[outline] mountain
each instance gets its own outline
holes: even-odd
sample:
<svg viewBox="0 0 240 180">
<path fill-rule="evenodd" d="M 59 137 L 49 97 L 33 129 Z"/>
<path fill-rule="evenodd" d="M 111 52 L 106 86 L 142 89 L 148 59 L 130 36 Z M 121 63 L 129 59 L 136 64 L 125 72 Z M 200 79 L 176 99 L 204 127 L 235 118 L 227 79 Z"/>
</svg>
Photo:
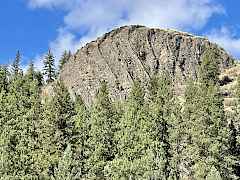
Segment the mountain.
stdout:
<svg viewBox="0 0 240 180">
<path fill-rule="evenodd" d="M 20 67 L 20 57 L 18 52 L 11 69 L 0 65 L 0 147 L 0 179 L 130 179 L 197 180 L 202 179 L 211 180 L 240 179 L 240 77 L 240 64 L 218 46 L 201 37 L 197 37 L 186 33 L 170 30 L 152 29 L 141 26 L 126 26 L 114 30 L 88 44 L 73 55 L 65 51 L 61 60 L 63 69 L 59 72 L 55 71 L 53 54 L 49 50 L 44 60 L 44 72 L 35 71 L 33 62 L 24 74 Z M 83 97 L 74 96 L 75 92 Z M 109 97 L 108 88 L 110 90 L 111 100 Z M 120 99 L 123 101 L 111 101 Z"/>
<path fill-rule="evenodd" d="M 87 104 L 92 103 L 94 97 L 99 87 L 101 81 L 105 80 L 108 84 L 112 99 L 125 99 L 128 95 L 134 80 L 140 80 L 143 86 L 147 86 L 148 83 L 153 74 L 161 72 L 163 70 L 167 70 L 175 80 L 175 88 L 177 93 L 180 93 L 185 81 L 189 78 L 198 79 L 198 68 L 201 63 L 203 55 L 206 49 L 212 48 L 217 50 L 217 59 L 222 72 L 233 66 L 234 60 L 225 50 L 205 38 L 192 35 L 188 33 L 167 29 L 168 30 L 148 28 L 143 26 L 133 25 L 131 26 L 125 26 L 115 29 L 83 47 L 76 52 L 65 65 L 60 73 L 60 77 L 68 88 L 80 95 Z"/>
</svg>

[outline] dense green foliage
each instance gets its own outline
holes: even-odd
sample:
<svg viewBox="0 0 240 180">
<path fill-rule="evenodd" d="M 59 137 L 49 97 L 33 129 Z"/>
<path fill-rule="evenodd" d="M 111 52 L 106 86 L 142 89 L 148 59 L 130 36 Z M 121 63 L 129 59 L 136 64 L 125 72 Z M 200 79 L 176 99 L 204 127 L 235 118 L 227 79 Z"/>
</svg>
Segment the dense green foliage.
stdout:
<svg viewBox="0 0 240 180">
<path fill-rule="evenodd" d="M 70 52 L 65 51 L 64 52 L 59 62 L 59 71 L 62 70 L 63 66 L 68 62 L 71 56 L 71 52 L 69 51 Z"/>
<path fill-rule="evenodd" d="M 49 83 L 53 82 L 55 80 L 56 76 L 55 61 L 54 57 L 50 49 L 47 54 L 46 53 L 45 58 L 43 62 L 44 64 L 44 75 L 46 75 L 46 82 Z"/>
<path fill-rule="evenodd" d="M 239 131 L 234 122 L 238 121 L 240 117 L 240 84 L 235 91 L 239 100 L 236 107 L 230 116 L 225 114 L 222 95 L 220 93 L 218 82 L 219 69 L 215 59 L 215 54 L 208 50 L 205 55 L 200 70 L 200 77 L 198 81 L 188 80 L 184 97 L 176 97 L 174 93 L 174 80 L 165 72 L 156 75 L 151 79 L 148 88 L 143 88 L 140 82 L 136 81 L 127 100 L 122 102 L 111 102 L 106 82 L 102 82 L 94 102 L 91 106 L 86 106 L 79 96 L 71 96 L 61 80 L 55 80 L 54 56 L 49 52 L 45 59 L 45 67 L 44 72 L 47 76 L 46 82 L 43 81 L 43 75 L 35 69 L 31 62 L 28 69 L 23 75 L 20 65 L 20 53 L 18 53 L 10 71 L 5 67 L 0 67 L 0 179 L 54 179 L 58 180 L 85 179 L 151 179 L 155 180 L 204 179 L 212 180 L 229 179 L 239 179 L 240 170 L 240 144 Z M 51 82 L 55 94 L 51 97 L 41 96 L 41 89 L 44 83 L 48 84 Z"/>
</svg>

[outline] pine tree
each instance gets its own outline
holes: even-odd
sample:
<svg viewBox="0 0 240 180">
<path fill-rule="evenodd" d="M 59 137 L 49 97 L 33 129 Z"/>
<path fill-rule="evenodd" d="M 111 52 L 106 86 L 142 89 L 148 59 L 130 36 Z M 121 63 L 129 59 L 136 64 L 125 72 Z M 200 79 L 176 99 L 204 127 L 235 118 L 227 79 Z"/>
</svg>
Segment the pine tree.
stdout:
<svg viewBox="0 0 240 180">
<path fill-rule="evenodd" d="M 36 70 L 34 66 L 33 61 L 30 61 L 30 62 L 29 66 L 25 75 L 26 79 L 28 79 L 30 81 L 36 81 L 36 82 L 39 88 L 40 87 L 43 85 L 43 76 L 41 72 Z"/>
<path fill-rule="evenodd" d="M 154 145 L 153 150 L 155 155 L 154 160 L 154 170 L 152 175 L 156 178 L 163 179 L 168 179 L 170 172 L 170 153 L 169 148 L 170 150 L 169 135 L 169 127 L 172 122 L 172 111 L 171 111 L 173 104 L 173 92 L 170 77 L 167 72 L 163 72 L 160 77 L 154 77 L 150 87 L 154 88 L 150 88 L 151 100 L 149 104 L 149 120 L 153 123 L 151 128 L 152 136 L 150 137 L 154 137 Z"/>
<path fill-rule="evenodd" d="M 238 129 L 235 127 L 239 126 L 240 110 L 240 78 L 238 78 L 237 81 L 237 85 L 235 91 L 236 105 L 234 109 L 233 109 L 234 111 L 229 119 L 231 119 L 229 125 L 229 132 L 228 141 L 229 149 L 229 153 L 231 156 L 232 162 L 232 166 L 236 177 L 239 178 L 240 176 L 240 138 L 239 127 Z"/>
<path fill-rule="evenodd" d="M 116 118 L 115 110 L 113 108 L 109 95 L 106 82 L 102 82 L 102 83 L 96 98 L 96 101 L 91 109 L 90 124 L 88 143 L 90 152 L 89 153 L 89 157 L 87 161 L 88 174 L 88 178 L 104 178 L 104 169 L 108 162 L 114 158 L 115 154 L 115 143 L 113 137 L 114 137 Z"/>
<path fill-rule="evenodd" d="M 55 60 L 53 55 L 51 51 L 50 49 L 45 57 L 43 64 L 44 62 L 44 76 L 45 74 L 47 78 L 46 81 L 48 83 L 50 83 L 54 81 L 56 77 L 55 64 Z"/>
<path fill-rule="evenodd" d="M 0 125 L 1 123 L 0 130 L 0 177 L 6 177 L 10 166 L 10 161 L 8 161 L 9 157 L 7 142 L 8 144 L 8 131 L 6 131 L 6 121 L 8 121 L 8 117 L 7 94 L 8 88 L 7 90 L 8 85 L 6 81 L 7 77 L 7 72 L 6 74 L 7 68 L 3 67 L 0 67 L 0 109 Z"/>
<path fill-rule="evenodd" d="M 192 176 L 198 179 L 205 178 L 210 171 L 213 165 L 217 168 L 219 172 L 225 172 L 227 168 L 227 163 L 222 155 L 226 151 L 227 131 L 226 127 L 227 123 L 225 116 L 223 104 L 223 99 L 219 92 L 219 87 L 214 85 L 202 83 L 203 84 L 195 83 L 190 83 L 190 85 L 187 89 L 185 98 L 186 100 L 184 107 L 185 113 L 185 119 L 188 123 L 186 124 L 187 144 L 183 152 L 184 161 L 189 172 L 188 176 Z M 224 173 L 220 175 L 227 176 Z"/>
<path fill-rule="evenodd" d="M 184 120 L 186 125 L 185 130 L 186 135 L 185 144 L 182 154 L 184 165 L 188 172 L 186 176 L 198 179 L 204 179 L 214 166 L 223 178 L 227 178 L 231 177 L 232 171 L 231 166 L 226 154 L 227 148 L 227 139 L 228 134 L 226 117 L 225 115 L 223 101 L 218 84 L 220 70 L 219 70 L 217 50 L 213 49 L 207 49 L 204 54 L 203 61 L 200 68 L 200 77 L 198 82 L 192 82 L 191 80 L 186 89 L 185 95 L 184 112 Z"/>
<path fill-rule="evenodd" d="M 124 112 L 117 126 L 118 131 L 115 134 L 115 141 L 118 142 L 117 147 L 117 153 L 115 157 L 111 163 L 106 167 L 106 171 L 108 175 L 111 179 L 147 179 L 151 177 L 152 173 L 152 169 L 151 169 L 153 162 L 154 154 L 151 148 L 152 145 L 151 130 L 150 128 L 152 124 L 147 118 L 147 111 L 144 106 L 144 98 L 145 94 L 143 90 L 139 81 L 135 81 L 134 85 L 129 98 L 123 108 Z"/>
<path fill-rule="evenodd" d="M 200 78 L 203 83 L 208 84 L 216 84 L 218 82 L 219 78 L 218 78 L 220 74 L 218 58 L 218 54 L 217 49 L 207 49 L 204 53 L 202 63 L 200 69 Z"/>
<path fill-rule="evenodd" d="M 38 158 L 39 169 L 42 169 L 42 177 L 50 177 L 54 178 L 56 175 L 56 170 L 58 166 L 59 160 L 61 157 L 63 152 L 67 146 L 67 144 L 70 144 L 73 133 L 74 126 L 72 120 L 75 113 L 74 105 L 71 99 L 70 95 L 68 91 L 61 81 L 57 81 L 53 88 L 55 93 L 53 97 L 49 97 L 45 99 L 44 104 L 42 111 L 42 118 L 39 125 L 38 131 L 39 139 L 38 141 L 40 150 L 38 154 Z"/>
<path fill-rule="evenodd" d="M 71 56 L 71 52 L 69 50 L 69 52 L 65 50 L 59 62 L 59 71 L 61 71 L 66 62 L 68 62 Z"/>
<path fill-rule="evenodd" d="M 1 152 L 1 165 L 0 176 L 6 179 L 11 178 L 23 179 L 27 178 L 32 178 L 36 177 L 35 170 L 32 165 L 34 161 L 33 155 L 34 143 L 34 130 L 33 126 L 34 126 L 36 118 L 38 115 L 35 110 L 38 100 L 38 89 L 35 83 L 33 82 L 24 81 L 24 77 L 19 77 L 12 80 L 11 84 L 9 86 L 9 90 L 5 98 L 4 115 L 1 119 L 2 128 L 1 135 L 2 139 L 1 146 L 3 148 Z M 1 169 L 4 168 L 4 170 Z"/>
<path fill-rule="evenodd" d="M 56 118 L 54 105 L 51 98 L 50 99 L 49 97 L 44 99 L 44 103 L 41 107 L 41 115 L 37 128 L 38 129 L 37 134 L 37 144 L 38 150 L 36 154 L 35 160 L 36 168 L 37 169 L 39 173 L 39 177 L 43 179 L 48 179 L 53 178 L 55 174 L 55 170 L 58 165 L 58 162 L 62 154 L 62 149 L 58 149 L 58 144 L 59 144 L 56 131 L 57 131 L 56 122 Z"/>
<path fill-rule="evenodd" d="M 73 166 L 74 178 L 82 178 L 87 174 L 86 165 L 86 161 L 88 157 L 87 153 L 88 151 L 88 145 L 87 141 L 88 141 L 89 132 L 88 132 L 90 128 L 89 125 L 89 112 L 83 101 L 80 96 L 77 96 L 75 102 L 75 108 L 76 114 L 73 118 L 74 126 L 74 132 L 71 143 L 72 143 L 73 148 Z"/>
<path fill-rule="evenodd" d="M 20 67 L 21 56 L 20 51 L 17 51 L 17 53 L 12 65 L 12 72 L 14 77 L 18 76 L 18 75 L 22 74 L 22 71 Z"/>
<path fill-rule="evenodd" d="M 236 154 L 238 149 L 237 148 L 237 131 L 234 125 L 232 120 L 231 119 L 229 126 L 230 131 L 229 133 L 229 137 L 228 141 L 230 154 L 234 155 Z"/>
<path fill-rule="evenodd" d="M 240 100 L 240 77 L 238 77 L 237 80 L 237 84 L 235 92 L 235 95 L 238 101 L 239 104 Z"/>
<path fill-rule="evenodd" d="M 182 152 L 186 144 L 186 139 L 185 141 L 186 136 L 185 131 L 185 127 L 186 127 L 183 115 L 183 108 L 180 100 L 176 98 L 175 98 L 171 108 L 171 113 L 168 131 L 169 135 L 169 142 L 170 146 L 169 153 L 168 159 L 169 157 L 169 180 L 176 180 L 180 179 L 181 175 L 184 173 L 181 168 L 183 163 Z"/>
<path fill-rule="evenodd" d="M 222 180 L 221 176 L 217 169 L 214 167 L 212 167 L 210 172 L 209 173 L 206 178 L 206 180 Z"/>
<path fill-rule="evenodd" d="M 57 126 L 59 130 L 61 130 L 62 133 L 64 138 L 64 142 L 68 142 L 71 137 L 72 133 L 73 125 L 73 121 L 72 123 L 71 119 L 75 114 L 74 104 L 71 98 L 67 88 L 64 85 L 62 81 L 57 81 L 57 83 L 54 89 L 55 94 L 56 92 L 54 99 L 53 97 L 53 102 L 55 106 L 56 110 L 57 120 Z"/>
<path fill-rule="evenodd" d="M 38 71 L 36 71 L 35 74 L 35 78 L 37 82 L 38 86 L 38 87 L 42 87 L 43 85 L 43 76 L 42 72 Z"/>
<path fill-rule="evenodd" d="M 2 66 L 0 66 L 0 92 L 3 90 L 7 91 L 8 83 L 8 72 L 6 67 Z"/>
<path fill-rule="evenodd" d="M 57 167 L 56 172 L 55 179 L 58 180 L 71 180 L 73 179 L 72 170 L 72 153 L 71 146 L 72 145 L 68 144 L 58 164 L 58 169 Z"/>
<path fill-rule="evenodd" d="M 29 80 L 34 80 L 35 78 L 35 71 L 33 61 L 30 61 L 29 66 L 26 73 L 27 78 L 31 79 Z"/>
</svg>

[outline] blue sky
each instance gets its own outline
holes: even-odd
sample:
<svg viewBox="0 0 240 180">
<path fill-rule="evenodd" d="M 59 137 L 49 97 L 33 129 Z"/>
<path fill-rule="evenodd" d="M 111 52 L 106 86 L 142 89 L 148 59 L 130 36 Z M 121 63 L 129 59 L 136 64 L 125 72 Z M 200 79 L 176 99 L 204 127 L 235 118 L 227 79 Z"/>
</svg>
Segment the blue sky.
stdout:
<svg viewBox="0 0 240 180">
<path fill-rule="evenodd" d="M 24 57 L 25 62 L 29 59 L 33 58 L 39 53 L 44 53 L 48 47 L 49 43 L 56 38 L 56 29 L 62 24 L 63 20 L 63 12 L 59 11 L 55 11 L 46 9 L 29 9 L 26 5 L 22 0 L 12 0 L 8 1 L 3 1 L 0 7 L 0 63 L 8 63 L 14 56 L 17 50 L 21 51 Z"/>
<path fill-rule="evenodd" d="M 95 0 L 11 0 L 1 2 L 0 11 L 0 64 L 9 64 L 14 57 L 17 50 L 20 50 L 23 56 L 22 66 L 26 65 L 30 59 L 34 60 L 37 67 L 41 67 L 41 61 L 42 57 L 49 47 L 51 48 L 58 59 L 64 49 L 69 49 L 73 51 L 79 48 L 87 42 L 108 31 L 115 27 L 127 24 L 142 24 L 150 27 L 171 28 L 190 32 L 197 35 L 208 36 L 210 40 L 218 43 L 230 52 L 235 57 L 240 58 L 240 14 L 239 9 L 240 5 L 240 1 L 236 0 L 168 0 L 167 2 L 163 0 Z"/>
</svg>

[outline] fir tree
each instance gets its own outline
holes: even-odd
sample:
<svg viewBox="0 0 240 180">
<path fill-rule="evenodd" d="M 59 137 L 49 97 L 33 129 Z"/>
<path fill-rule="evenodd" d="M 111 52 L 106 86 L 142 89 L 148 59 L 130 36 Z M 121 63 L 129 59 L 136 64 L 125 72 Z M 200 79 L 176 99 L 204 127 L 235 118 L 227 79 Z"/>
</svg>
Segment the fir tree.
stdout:
<svg viewBox="0 0 240 180">
<path fill-rule="evenodd" d="M 0 66 L 0 92 L 3 90 L 7 91 L 8 83 L 8 72 L 6 67 L 2 66 Z"/>
<path fill-rule="evenodd" d="M 43 64 L 44 62 L 44 76 L 45 74 L 47 79 L 46 80 L 47 83 L 50 83 L 54 81 L 56 77 L 55 64 L 55 60 L 53 55 L 51 51 L 50 49 L 45 57 Z"/>
<path fill-rule="evenodd" d="M 71 56 L 71 52 L 69 50 L 69 52 L 65 50 L 59 62 L 59 71 L 61 71 L 66 62 L 68 62 Z"/>
<path fill-rule="evenodd" d="M 38 88 L 39 87 L 43 86 L 43 76 L 42 72 L 38 71 L 36 71 L 35 74 L 35 78 L 38 84 Z"/>
<path fill-rule="evenodd" d="M 40 138 L 39 139 L 39 143 L 40 151 L 38 154 L 38 160 L 39 168 L 42 169 L 42 176 L 45 177 L 52 177 L 52 178 L 56 176 L 56 170 L 58 166 L 59 159 L 62 155 L 62 153 L 70 142 L 73 134 L 73 130 L 74 126 L 71 119 L 75 114 L 74 105 L 71 99 L 70 95 L 68 91 L 61 81 L 58 81 L 54 87 L 54 93 L 55 91 L 54 97 L 45 99 L 44 104 L 42 111 L 42 118 L 39 125 L 39 129 L 38 133 Z"/>
<path fill-rule="evenodd" d="M 154 145 L 153 150 L 155 155 L 154 160 L 154 166 L 153 177 L 161 179 L 168 179 L 170 171 L 170 165 L 169 167 L 170 159 L 170 155 L 169 148 L 170 150 L 169 137 L 169 131 L 170 121 L 172 124 L 172 114 L 171 110 L 173 105 L 173 94 L 170 76 L 165 72 L 159 77 L 155 77 L 151 83 L 150 89 L 151 99 L 149 106 L 149 120 L 153 122 L 151 129 L 152 135 L 154 141 Z"/>
<path fill-rule="evenodd" d="M 216 84 L 218 82 L 220 73 L 219 67 L 218 56 L 217 49 L 207 49 L 204 53 L 202 63 L 200 69 L 200 78 L 203 83 L 208 84 Z"/>
<path fill-rule="evenodd" d="M 134 85 L 129 98 L 126 104 L 124 104 L 124 112 L 117 126 L 118 130 L 115 134 L 115 139 L 117 143 L 117 153 L 114 159 L 106 168 L 108 175 L 112 179 L 147 179 L 151 177 L 152 173 L 152 169 L 151 169 L 153 162 L 154 154 L 151 148 L 152 144 L 151 131 L 151 122 L 147 118 L 147 112 L 144 106 L 144 96 L 145 94 L 138 80 Z"/>
<path fill-rule="evenodd" d="M 214 167 L 212 167 L 210 172 L 209 173 L 206 178 L 206 180 L 222 180 L 221 176 L 217 169 Z"/>
<path fill-rule="evenodd" d="M 168 150 L 169 154 L 168 159 L 169 157 L 169 180 L 176 180 L 180 179 L 181 175 L 184 174 L 183 169 L 181 168 L 183 164 L 182 152 L 186 144 L 186 142 L 185 137 L 186 139 L 185 128 L 186 127 L 185 123 L 183 115 L 183 108 L 181 102 L 181 101 L 176 98 L 175 98 L 171 108 L 171 113 L 168 131 L 169 135 L 169 139 L 170 149 Z"/>
<path fill-rule="evenodd" d="M 4 153 L 1 160 L 1 168 L 5 168 L 5 171 L 0 170 L 1 174 L 1 177 L 8 178 L 17 178 L 23 179 L 27 178 L 32 178 L 36 177 L 36 172 L 32 165 L 34 161 L 33 155 L 34 143 L 34 130 L 33 126 L 38 115 L 35 111 L 38 99 L 38 88 L 34 82 L 30 82 L 24 81 L 23 77 L 18 77 L 13 80 L 9 86 L 9 90 L 5 98 L 6 98 L 4 112 L 4 116 L 1 120 L 2 127 L 1 136 L 3 140 L 1 144 L 3 148 L 1 152 Z M 4 161 L 4 165 L 2 165 L 2 161 Z"/>
<path fill-rule="evenodd" d="M 14 77 L 18 76 L 18 75 L 22 74 L 22 71 L 20 67 L 21 57 L 20 51 L 17 51 L 17 53 L 12 65 L 12 72 Z"/>
<path fill-rule="evenodd" d="M 10 160 L 9 162 L 8 143 L 8 136 L 9 132 L 6 127 L 6 125 L 5 125 L 8 120 L 8 109 L 9 109 L 7 105 L 8 105 L 7 98 L 7 89 L 8 85 L 6 81 L 7 77 L 6 70 L 8 70 L 4 67 L 0 67 L 0 108 L 0 125 L 1 123 L 0 130 L 0 177 L 7 177 L 8 171 L 11 165 Z"/>
<path fill-rule="evenodd" d="M 198 179 L 205 178 L 210 171 L 212 166 L 215 165 L 218 169 L 218 171 L 222 172 L 226 171 L 227 167 L 227 163 L 221 155 L 225 152 L 226 148 L 227 134 L 227 130 L 226 128 L 227 122 L 225 118 L 223 103 L 223 99 L 220 95 L 218 86 L 211 85 L 207 84 L 190 83 L 187 89 L 185 99 L 186 97 L 185 108 L 185 119 L 188 123 L 186 125 L 187 144 L 184 150 L 182 155 L 185 159 L 186 163 L 186 167 L 189 171 L 188 176 L 193 176 Z M 225 176 L 224 172 L 222 175 Z"/>
<path fill-rule="evenodd" d="M 61 157 L 59 162 L 58 165 L 58 169 L 57 167 L 56 172 L 55 179 L 58 180 L 71 180 L 73 179 L 72 170 L 72 156 L 73 154 L 72 153 L 71 146 L 72 145 L 68 144 L 64 152 L 62 157 Z"/>
<path fill-rule="evenodd" d="M 229 126 L 229 130 L 230 130 L 229 134 L 229 138 L 228 141 L 230 154 L 234 155 L 236 154 L 238 149 L 237 148 L 237 131 L 234 125 L 232 120 L 231 119 Z"/>
<path fill-rule="evenodd" d="M 230 119 L 231 119 L 229 126 L 229 132 L 228 141 L 229 149 L 229 153 L 231 156 L 234 172 L 237 178 L 238 177 L 239 179 L 240 175 L 240 139 L 239 126 L 238 129 L 236 127 L 238 126 L 238 122 L 240 118 L 240 78 L 238 78 L 237 81 L 237 85 L 235 91 L 236 105 L 234 109 L 233 108 L 234 112 L 231 115 Z"/>
<path fill-rule="evenodd" d="M 73 171 L 75 175 L 73 176 L 76 178 L 83 178 L 87 173 L 86 165 L 86 161 L 88 157 L 87 152 L 88 154 L 88 142 L 87 144 L 88 139 L 90 126 L 89 125 L 89 117 L 90 115 L 88 110 L 81 98 L 80 96 L 77 96 L 75 102 L 75 108 L 76 114 L 73 118 L 74 126 L 74 134 L 71 141 L 73 148 L 73 156 L 74 154 L 73 161 L 73 167 L 74 165 Z"/>
<path fill-rule="evenodd" d="M 104 168 L 110 160 L 111 162 L 115 155 L 115 143 L 113 137 L 114 137 L 116 118 L 115 110 L 113 108 L 109 95 L 106 82 L 102 82 L 101 86 L 97 95 L 95 105 L 91 108 L 90 125 L 88 143 L 90 152 L 89 153 L 89 157 L 87 161 L 88 174 L 88 178 L 104 178 Z"/>
<path fill-rule="evenodd" d="M 34 80 L 35 78 L 35 71 L 33 61 L 31 60 L 29 64 L 29 67 L 28 67 L 26 75 L 29 80 Z"/>
<path fill-rule="evenodd" d="M 41 72 L 36 70 L 35 69 L 33 62 L 34 61 L 30 61 L 30 63 L 26 73 L 25 76 L 29 81 L 36 81 L 36 82 L 39 88 L 40 87 L 43 85 L 43 76 Z"/>
</svg>

